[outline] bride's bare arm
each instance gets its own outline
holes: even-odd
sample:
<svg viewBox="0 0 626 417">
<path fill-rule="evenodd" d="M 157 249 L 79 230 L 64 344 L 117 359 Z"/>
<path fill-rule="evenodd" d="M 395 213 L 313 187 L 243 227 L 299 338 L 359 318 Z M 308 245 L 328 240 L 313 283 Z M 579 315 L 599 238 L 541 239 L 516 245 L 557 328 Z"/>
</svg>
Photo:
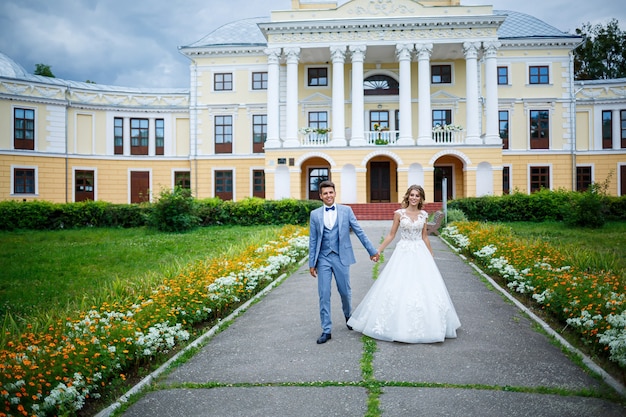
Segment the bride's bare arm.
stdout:
<svg viewBox="0 0 626 417">
<path fill-rule="evenodd" d="M 380 245 L 378 249 L 378 253 L 382 253 L 382 252 L 387 246 L 395 237 L 399 226 L 400 218 L 400 213 L 396 211 L 394 215 L 392 226 L 388 234 Z"/>
</svg>

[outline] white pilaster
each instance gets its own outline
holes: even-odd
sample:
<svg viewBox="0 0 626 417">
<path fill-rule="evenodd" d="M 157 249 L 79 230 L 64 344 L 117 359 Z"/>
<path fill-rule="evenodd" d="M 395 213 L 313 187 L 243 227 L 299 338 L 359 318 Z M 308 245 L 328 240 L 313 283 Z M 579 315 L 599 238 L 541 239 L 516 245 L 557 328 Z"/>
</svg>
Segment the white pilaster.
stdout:
<svg viewBox="0 0 626 417">
<path fill-rule="evenodd" d="M 283 49 L 286 55 L 287 69 L 287 86 L 286 109 L 286 125 L 285 140 L 283 144 L 284 147 L 298 147 L 300 144 L 298 138 L 298 62 L 301 48 L 293 47 Z"/>
<path fill-rule="evenodd" d="M 465 42 L 463 46 L 466 62 L 466 130 L 467 134 L 466 139 L 466 143 L 471 144 L 477 144 L 482 143 L 479 130 L 479 122 L 478 87 L 478 72 L 477 63 L 478 49 L 480 46 L 480 42 Z"/>
<path fill-rule="evenodd" d="M 342 46 L 332 46 L 330 49 L 333 66 L 332 85 L 332 138 L 328 145 L 333 146 L 346 146 L 347 142 L 345 138 L 345 100 L 344 93 L 345 89 L 344 84 L 344 67 L 346 52 L 346 45 Z"/>
<path fill-rule="evenodd" d="M 126 157 L 131 155 L 131 139 L 130 118 L 128 117 L 124 117 L 123 120 L 123 153 Z"/>
<path fill-rule="evenodd" d="M 499 42 L 492 41 L 483 43 L 483 47 L 485 52 L 486 111 L 486 131 L 485 144 L 501 144 L 503 140 L 499 137 L 498 108 L 498 91 L 497 80 L 498 76 L 497 71 L 497 50 L 500 46 Z"/>
<path fill-rule="evenodd" d="M 149 128 L 148 129 L 149 136 L 148 141 L 148 155 L 151 156 L 155 156 L 156 154 L 156 123 L 154 118 L 149 118 L 148 123 Z"/>
<path fill-rule="evenodd" d="M 366 143 L 364 133 L 364 112 L 363 65 L 366 49 L 366 45 L 350 45 L 349 49 L 351 53 L 352 69 L 352 126 L 351 124 L 352 133 L 350 141 L 350 146 L 364 146 Z"/>
<path fill-rule="evenodd" d="M 430 91 L 431 78 L 430 65 L 430 58 L 433 47 L 433 43 L 417 43 L 415 46 L 417 52 L 418 64 L 418 95 L 419 99 L 418 122 L 418 145 L 426 145 L 434 143 L 432 136 L 432 115 Z"/>
<path fill-rule="evenodd" d="M 280 73 L 279 69 L 281 52 L 281 48 L 267 48 L 265 52 L 268 56 L 268 78 L 267 101 L 267 139 L 265 143 L 265 149 L 278 148 L 281 146 L 280 139 L 280 106 L 279 97 Z"/>
<path fill-rule="evenodd" d="M 399 137 L 397 143 L 404 146 L 415 144 L 412 134 L 411 87 L 411 56 L 413 49 L 413 44 L 398 44 L 396 47 L 396 53 L 399 64 L 400 85 L 399 98 Z"/>
</svg>

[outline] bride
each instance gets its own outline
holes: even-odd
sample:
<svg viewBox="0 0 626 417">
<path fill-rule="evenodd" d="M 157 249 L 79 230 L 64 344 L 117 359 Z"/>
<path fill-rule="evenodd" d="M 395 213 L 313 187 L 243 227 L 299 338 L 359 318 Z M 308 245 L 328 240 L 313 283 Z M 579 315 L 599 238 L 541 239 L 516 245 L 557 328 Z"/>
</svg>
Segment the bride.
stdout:
<svg viewBox="0 0 626 417">
<path fill-rule="evenodd" d="M 420 185 L 411 185 L 404 196 L 401 209 L 395 211 L 391 229 L 378 249 L 379 254 L 393 241 L 399 228 L 401 238 L 385 267 L 362 301 L 352 314 L 347 324 L 355 330 L 376 339 L 409 343 L 425 343 L 442 342 L 446 338 L 455 338 L 457 330 L 461 324 L 435 261 L 426 228 L 428 213 L 422 209 L 426 194 Z"/>
</svg>

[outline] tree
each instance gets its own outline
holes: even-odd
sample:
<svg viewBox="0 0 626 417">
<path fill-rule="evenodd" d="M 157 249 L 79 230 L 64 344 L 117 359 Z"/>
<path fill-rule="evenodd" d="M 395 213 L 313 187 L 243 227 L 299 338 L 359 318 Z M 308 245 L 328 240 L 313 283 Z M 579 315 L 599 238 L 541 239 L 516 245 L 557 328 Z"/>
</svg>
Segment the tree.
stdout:
<svg viewBox="0 0 626 417">
<path fill-rule="evenodd" d="M 626 78 L 626 32 L 621 30 L 616 19 L 611 19 L 606 25 L 606 27 L 601 24 L 593 25 L 589 23 L 583 24 L 582 28 L 576 29 L 576 34 L 583 38 L 583 43 L 574 50 L 574 70 L 575 78 L 579 80 L 608 79 Z"/>
<path fill-rule="evenodd" d="M 48 77 L 55 78 L 55 75 L 52 73 L 51 68 L 49 65 L 47 65 L 39 63 L 40 64 L 36 64 L 34 75 L 38 75 Z"/>
</svg>

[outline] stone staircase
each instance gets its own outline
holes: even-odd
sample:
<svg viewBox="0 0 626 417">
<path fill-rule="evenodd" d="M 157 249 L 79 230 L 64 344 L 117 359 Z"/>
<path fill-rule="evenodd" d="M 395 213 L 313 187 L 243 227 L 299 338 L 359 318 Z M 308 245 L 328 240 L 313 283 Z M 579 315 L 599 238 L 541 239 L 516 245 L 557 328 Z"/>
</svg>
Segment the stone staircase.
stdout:
<svg viewBox="0 0 626 417">
<path fill-rule="evenodd" d="M 392 220 L 394 211 L 400 208 L 400 203 L 365 203 L 361 204 L 345 204 L 352 208 L 358 220 Z M 443 204 L 440 202 L 432 202 L 428 203 L 425 203 L 423 209 L 429 213 L 433 213 L 442 209 Z"/>
</svg>

